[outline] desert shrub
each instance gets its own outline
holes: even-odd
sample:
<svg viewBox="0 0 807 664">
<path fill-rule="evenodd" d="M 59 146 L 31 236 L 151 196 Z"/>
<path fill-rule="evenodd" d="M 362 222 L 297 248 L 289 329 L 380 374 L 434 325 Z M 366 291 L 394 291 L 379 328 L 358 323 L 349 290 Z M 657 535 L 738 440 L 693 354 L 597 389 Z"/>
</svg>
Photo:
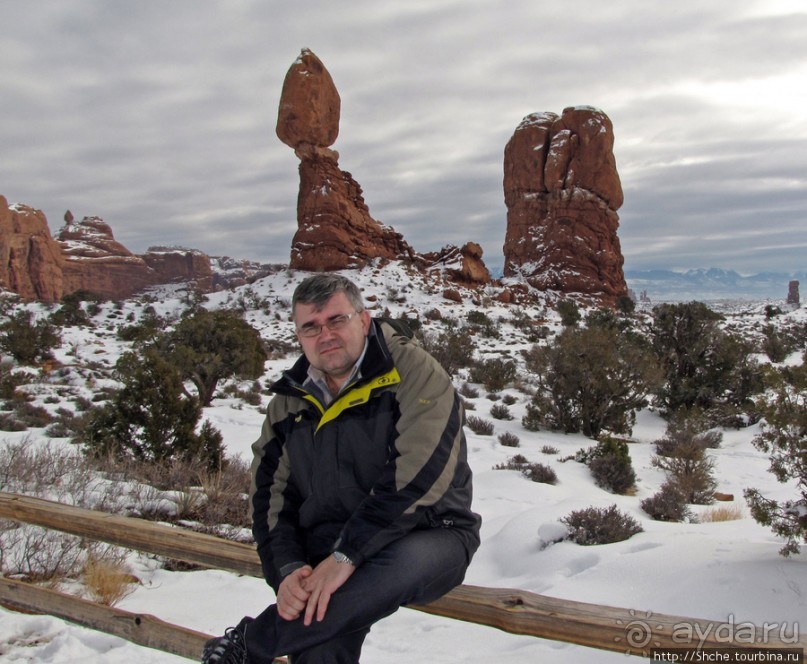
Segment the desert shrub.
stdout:
<svg viewBox="0 0 807 664">
<path fill-rule="evenodd" d="M 553 455 L 558 454 L 560 450 L 553 446 L 545 445 L 540 448 L 541 453 L 548 455 Z"/>
<path fill-rule="evenodd" d="M 120 489 L 117 485 L 100 481 L 85 460 L 75 449 L 46 444 L 38 444 L 27 438 L 21 441 L 0 443 L 0 486 L 5 491 L 46 498 L 67 504 L 100 509 L 108 509 L 117 502 Z M 0 574 L 17 576 L 33 581 L 50 581 L 77 576 L 83 568 L 88 555 L 104 557 L 113 549 L 105 545 L 88 542 L 81 538 L 53 530 L 7 520 L 0 520 Z"/>
<path fill-rule="evenodd" d="M 80 327 L 89 325 L 91 323 L 90 316 L 90 311 L 98 313 L 100 298 L 96 295 L 87 291 L 76 291 L 66 295 L 61 298 L 61 306 L 54 312 L 49 317 L 50 322 L 54 325 L 60 327 Z M 89 303 L 87 311 L 81 306 L 84 300 Z M 91 309 L 89 305 L 93 305 Z"/>
<path fill-rule="evenodd" d="M 24 431 L 32 427 L 40 428 L 48 425 L 53 419 L 48 410 L 31 402 L 32 397 L 18 390 L 2 406 L 3 410 L 0 414 L 0 431 Z"/>
<path fill-rule="evenodd" d="M 755 447 L 769 455 L 770 465 L 769 469 L 780 483 L 795 482 L 796 496 L 788 499 L 777 500 L 765 497 L 757 489 L 751 488 L 745 490 L 744 494 L 754 519 L 761 524 L 769 527 L 776 535 L 785 539 L 785 544 L 779 552 L 785 557 L 800 552 L 800 543 L 807 543 L 807 354 L 805 352 L 801 365 L 784 369 L 776 374 L 776 382 L 772 385 L 773 395 L 769 402 L 763 405 L 764 423 L 759 434 L 752 441 Z"/>
<path fill-rule="evenodd" d="M 229 310 L 209 311 L 199 309 L 181 320 L 173 330 L 158 338 L 155 344 L 157 351 L 180 372 L 181 379 L 192 382 L 198 393 L 199 402 L 203 406 L 209 406 L 213 398 L 218 382 L 229 377 L 236 377 L 240 379 L 257 379 L 262 375 L 267 357 L 259 333 L 247 322 L 237 314 Z"/>
<path fill-rule="evenodd" d="M 52 438 L 69 438 L 74 436 L 80 429 L 81 418 L 78 417 L 71 412 L 64 409 L 59 409 L 59 411 L 54 419 L 45 429 L 45 434 Z"/>
<path fill-rule="evenodd" d="M 654 520 L 662 521 L 679 522 L 685 520 L 690 514 L 685 496 L 675 484 L 669 482 L 665 482 L 659 491 L 651 497 L 644 499 L 640 504 L 641 508 Z"/>
<path fill-rule="evenodd" d="M 474 387 L 465 381 L 458 390 L 461 395 L 467 398 L 478 398 L 480 393 L 479 394 L 479 390 Z"/>
<path fill-rule="evenodd" d="M 5 429 L 2 423 L 0 423 L 0 429 L 10 431 L 21 431 L 32 427 L 37 428 L 46 427 L 52 422 L 53 418 L 47 409 L 23 400 L 14 400 L 14 412 L 1 419 L 12 428 Z"/>
<path fill-rule="evenodd" d="M 249 528 L 251 524 L 249 511 L 247 490 L 251 480 L 250 463 L 239 458 L 228 458 L 219 471 L 201 473 L 199 482 L 207 498 L 201 516 L 202 522 L 208 526 L 208 531 L 227 536 L 232 539 L 247 540 L 252 536 L 247 533 L 232 537 L 231 533 L 221 533 L 221 524 L 227 524 L 240 528 Z"/>
<path fill-rule="evenodd" d="M 501 404 L 494 404 L 490 410 L 490 414 L 494 419 L 501 420 L 512 420 L 513 416 L 510 412 L 509 408 L 505 405 Z"/>
<path fill-rule="evenodd" d="M 0 363 L 0 399 L 11 399 L 14 397 L 17 387 L 24 383 L 25 377 L 18 372 L 13 372 L 13 362 L 3 359 Z"/>
<path fill-rule="evenodd" d="M 791 352 L 792 348 L 774 326 L 768 325 L 763 329 L 762 350 L 773 363 L 781 363 Z"/>
<path fill-rule="evenodd" d="M 525 465 L 529 463 L 529 461 L 523 454 L 516 454 L 511 457 L 505 463 L 494 466 L 494 469 L 511 470 L 520 470 Z"/>
<path fill-rule="evenodd" d="M 741 505 L 719 505 L 708 509 L 700 513 L 698 517 L 699 521 L 703 523 L 711 523 L 738 520 L 743 518 L 743 511 Z"/>
<path fill-rule="evenodd" d="M 719 328 L 722 317 L 700 302 L 659 305 L 653 309 L 653 323 L 651 331 L 654 348 L 666 379 L 656 391 L 657 400 L 666 411 L 672 413 L 681 408 L 699 407 L 706 410 L 721 406 L 721 420 L 725 422 L 731 411 L 753 411 L 752 397 L 763 389 L 759 367 L 752 357 L 753 349 L 749 343 Z"/>
<path fill-rule="evenodd" d="M 46 320 L 35 321 L 32 313 L 22 309 L 13 314 L 4 322 L 0 326 L 0 348 L 22 364 L 31 364 L 52 358 L 52 349 L 62 342 L 57 328 Z"/>
<path fill-rule="evenodd" d="M 563 299 L 557 302 L 556 308 L 560 316 L 562 325 L 566 327 L 573 327 L 577 325 L 582 318 L 578 305 L 573 300 Z"/>
<path fill-rule="evenodd" d="M 486 390 L 497 392 L 503 389 L 515 379 L 516 375 L 516 365 L 514 361 L 500 358 L 489 358 L 475 363 L 470 370 L 470 378 L 472 382 L 483 384 Z"/>
<path fill-rule="evenodd" d="M 640 524 L 630 515 L 620 512 L 615 504 L 607 508 L 599 508 L 591 507 L 574 511 L 559 520 L 569 528 L 568 539 L 583 546 L 613 543 L 625 540 L 644 530 Z"/>
<path fill-rule="evenodd" d="M 466 319 L 470 328 L 477 332 L 482 337 L 497 339 L 500 335 L 499 324 L 491 319 L 484 311 L 475 309 L 468 312 Z"/>
<path fill-rule="evenodd" d="M 777 316 L 782 315 L 783 311 L 780 307 L 773 305 L 766 305 L 764 310 L 765 312 L 766 319 L 769 320 Z"/>
<path fill-rule="evenodd" d="M 455 322 L 444 320 L 445 328 L 438 334 L 427 334 L 419 337 L 421 345 L 435 358 L 450 376 L 454 376 L 460 369 L 470 366 L 473 362 L 473 355 L 475 351 L 475 342 L 466 329 L 458 327 Z"/>
<path fill-rule="evenodd" d="M 683 496 L 686 502 L 694 504 L 711 504 L 714 499 L 713 495 L 717 484 L 713 476 L 714 460 L 706 455 L 703 447 L 695 442 L 680 443 L 675 449 L 673 456 L 653 456 L 651 460 L 652 465 L 661 469 L 666 472 L 668 480 Z"/>
<path fill-rule="evenodd" d="M 551 484 L 553 485 L 557 483 L 558 479 L 554 469 L 544 464 L 537 462 L 531 462 L 522 469 L 522 473 L 529 479 L 534 482 Z"/>
<path fill-rule="evenodd" d="M 467 320 L 469 324 L 477 326 L 491 325 L 493 322 L 490 318 L 485 312 L 478 309 L 473 309 L 467 313 Z"/>
<path fill-rule="evenodd" d="M 607 437 L 597 444 L 588 463 L 590 471 L 597 485 L 614 493 L 625 494 L 635 485 L 636 477 L 629 452 L 627 443 Z"/>
<path fill-rule="evenodd" d="M 479 417 L 471 415 L 467 417 L 467 424 L 473 432 L 479 435 L 492 435 L 494 431 L 494 423 Z"/>
<path fill-rule="evenodd" d="M 719 447 L 722 441 L 722 432 L 710 430 L 711 424 L 709 414 L 697 407 L 692 408 L 681 408 L 672 415 L 667 424 L 664 437 L 655 441 L 656 451 L 660 456 L 676 456 L 676 448 L 680 445 L 696 445 L 704 449 Z"/>
<path fill-rule="evenodd" d="M 245 529 L 250 525 L 247 491 L 250 483 L 250 464 L 238 457 L 223 457 L 219 468 L 212 470 L 201 456 L 173 458 L 161 464 L 142 463 L 133 459 L 108 456 L 92 460 L 94 467 L 104 475 L 127 482 L 129 487 L 128 502 L 130 512 L 144 518 L 173 521 L 189 518 L 193 523 L 183 522 L 183 526 L 241 541 L 248 541 L 251 536 Z"/>
<path fill-rule="evenodd" d="M 518 401 L 517 397 L 511 394 L 505 394 L 502 398 L 502 400 L 503 404 L 508 405 L 513 405 L 517 403 Z"/>
<path fill-rule="evenodd" d="M 634 299 L 628 295 L 624 295 L 617 298 L 616 303 L 616 309 L 624 316 L 629 316 L 635 312 L 636 303 Z"/>
<path fill-rule="evenodd" d="M 140 354 L 126 353 L 117 361 L 116 370 L 123 386 L 109 402 L 90 411 L 82 429 L 75 438 L 91 456 L 98 458 L 109 455 L 132 458 L 147 463 L 163 463 L 173 458 L 201 456 L 212 470 L 220 466 L 222 457 L 221 436 L 210 426 L 204 427 L 199 435 L 194 430 L 202 412 L 196 399 L 188 398 L 179 371 L 152 348 Z"/>
<path fill-rule="evenodd" d="M 585 318 L 585 323 L 587 327 L 602 327 L 612 329 L 618 331 L 628 329 L 631 325 L 630 321 L 624 319 L 617 316 L 614 310 L 607 308 L 600 308 L 590 311 Z"/>
<path fill-rule="evenodd" d="M 509 447 L 519 447 L 520 443 L 519 437 L 511 432 L 506 432 L 499 434 L 498 439 L 499 443 L 504 446 Z"/>
<path fill-rule="evenodd" d="M 550 466 L 536 462 L 530 462 L 527 458 L 520 454 L 516 454 L 508 459 L 505 463 L 494 466 L 494 469 L 507 470 L 517 470 L 527 478 L 534 482 L 552 484 L 556 484 L 558 480 L 556 473 Z"/>
<path fill-rule="evenodd" d="M 116 559 L 91 556 L 85 562 L 83 577 L 85 588 L 93 601 L 106 606 L 113 606 L 134 591 L 137 586 L 137 579 L 133 575 L 130 567 L 121 557 Z"/>
<path fill-rule="evenodd" d="M 242 400 L 249 405 L 256 406 L 260 405 L 262 401 L 260 382 L 254 381 L 248 389 L 244 389 L 236 383 L 230 383 L 222 390 L 223 394 L 229 396 L 237 398 Z"/>
<path fill-rule="evenodd" d="M 573 433 L 580 432 L 589 437 L 596 439 L 604 429 L 613 433 L 626 433 L 631 430 L 635 417 L 635 411 L 647 404 L 647 395 L 657 384 L 660 377 L 657 364 L 648 346 L 638 335 L 606 326 L 594 326 L 581 329 L 567 328 L 548 347 L 534 348 L 525 355 L 528 369 L 535 373 L 537 378 L 536 392 L 527 408 L 522 424 L 529 430 L 550 429 Z"/>
</svg>

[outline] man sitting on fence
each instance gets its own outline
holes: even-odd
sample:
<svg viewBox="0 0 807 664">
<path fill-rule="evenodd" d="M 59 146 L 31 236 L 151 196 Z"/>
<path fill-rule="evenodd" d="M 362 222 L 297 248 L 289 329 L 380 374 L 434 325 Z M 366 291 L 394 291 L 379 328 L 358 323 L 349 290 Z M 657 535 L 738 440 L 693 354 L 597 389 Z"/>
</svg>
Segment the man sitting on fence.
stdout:
<svg viewBox="0 0 807 664">
<path fill-rule="evenodd" d="M 467 463 L 461 401 L 443 368 L 396 323 L 370 318 L 356 284 L 336 274 L 319 274 L 302 281 L 292 297 L 292 316 L 304 355 L 272 386 L 273 396 L 259 440 L 255 443 L 250 500 L 254 534 L 266 580 L 274 588 L 278 602 L 253 619 L 248 617 L 205 645 L 202 661 L 209 664 L 269 664 L 276 656 L 289 655 L 292 664 L 358 663 L 362 645 L 373 624 L 405 604 L 422 604 L 435 600 L 462 582 L 468 565 L 479 544 L 480 518 L 471 511 L 471 472 Z"/>
</svg>

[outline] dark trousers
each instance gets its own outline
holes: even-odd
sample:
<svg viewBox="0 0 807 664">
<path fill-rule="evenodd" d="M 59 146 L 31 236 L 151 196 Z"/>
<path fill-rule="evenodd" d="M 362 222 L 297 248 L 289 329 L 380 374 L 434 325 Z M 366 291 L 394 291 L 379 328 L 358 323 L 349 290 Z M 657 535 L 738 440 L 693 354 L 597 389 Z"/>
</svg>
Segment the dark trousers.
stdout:
<svg viewBox="0 0 807 664">
<path fill-rule="evenodd" d="M 358 663 L 363 642 L 375 622 L 393 613 L 402 605 L 427 603 L 440 597 L 462 582 L 469 562 L 466 549 L 459 537 L 449 529 L 416 530 L 391 544 L 360 566 L 342 587 L 332 595 L 325 618 L 306 627 L 300 618 L 289 622 L 281 618 L 273 604 L 246 626 L 246 638 L 249 664 L 270 664 L 275 656 L 290 655 L 291 664 L 354 664 Z"/>
</svg>

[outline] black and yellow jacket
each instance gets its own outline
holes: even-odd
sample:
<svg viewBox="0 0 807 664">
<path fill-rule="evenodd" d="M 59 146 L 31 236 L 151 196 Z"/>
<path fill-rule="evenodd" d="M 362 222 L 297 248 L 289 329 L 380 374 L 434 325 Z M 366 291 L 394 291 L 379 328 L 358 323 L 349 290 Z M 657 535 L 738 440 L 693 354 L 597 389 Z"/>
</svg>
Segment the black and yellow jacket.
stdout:
<svg viewBox="0 0 807 664">
<path fill-rule="evenodd" d="M 271 387 L 275 395 L 270 403 L 260 438 L 253 444 L 254 456 L 250 497 L 254 535 L 267 581 L 276 588 L 283 576 L 301 562 L 315 563 L 338 548 L 358 565 L 414 528 L 451 527 L 467 548 L 469 561 L 479 544 L 480 518 L 471 511 L 472 473 L 467 463 L 462 404 L 443 368 L 428 353 L 389 324 L 374 320 L 368 335 L 368 345 L 360 367 L 360 376 L 327 407 L 303 387 L 309 365 L 304 356 Z"/>
</svg>

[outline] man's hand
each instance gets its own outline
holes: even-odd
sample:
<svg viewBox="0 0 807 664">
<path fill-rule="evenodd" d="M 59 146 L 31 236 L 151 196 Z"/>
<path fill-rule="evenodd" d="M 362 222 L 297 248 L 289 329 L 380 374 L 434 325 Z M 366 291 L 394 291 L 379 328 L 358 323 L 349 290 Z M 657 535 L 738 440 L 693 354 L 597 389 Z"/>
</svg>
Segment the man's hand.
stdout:
<svg viewBox="0 0 807 664">
<path fill-rule="evenodd" d="M 302 589 L 309 593 L 305 609 L 304 625 L 309 626 L 316 615 L 316 621 L 321 621 L 325 616 L 331 596 L 339 588 L 348 580 L 355 570 L 355 566 L 349 563 L 338 563 L 333 556 L 328 556 L 308 575 L 302 581 Z"/>
<path fill-rule="evenodd" d="M 286 620 L 294 620 L 298 618 L 306 607 L 310 594 L 303 586 L 304 581 L 313 574 L 311 566 L 305 565 L 287 575 L 279 585 L 277 596 L 277 606 L 280 617 Z"/>
</svg>

